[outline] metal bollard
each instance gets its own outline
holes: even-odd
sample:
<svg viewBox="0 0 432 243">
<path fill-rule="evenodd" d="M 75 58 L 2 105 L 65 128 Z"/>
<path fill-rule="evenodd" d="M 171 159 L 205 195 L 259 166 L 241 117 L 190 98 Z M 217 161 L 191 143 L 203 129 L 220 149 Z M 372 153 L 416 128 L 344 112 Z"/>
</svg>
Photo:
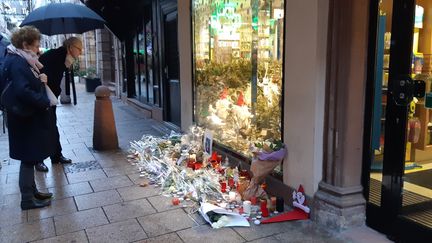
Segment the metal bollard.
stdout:
<svg viewBox="0 0 432 243">
<path fill-rule="evenodd" d="M 111 93 L 110 89 L 106 86 L 101 85 L 96 88 L 95 93 L 96 98 L 95 105 L 94 115 L 93 138 L 93 148 L 96 150 L 110 150 L 118 148 L 118 140 L 115 123 L 110 94 Z"/>
</svg>

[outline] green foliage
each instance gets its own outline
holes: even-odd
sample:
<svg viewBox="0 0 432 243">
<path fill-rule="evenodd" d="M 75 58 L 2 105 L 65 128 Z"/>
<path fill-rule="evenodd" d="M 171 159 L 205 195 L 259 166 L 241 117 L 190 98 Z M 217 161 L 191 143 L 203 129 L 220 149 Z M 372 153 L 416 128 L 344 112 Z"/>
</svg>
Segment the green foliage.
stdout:
<svg viewBox="0 0 432 243">
<path fill-rule="evenodd" d="M 240 60 L 236 60 L 229 63 L 221 63 L 211 62 L 206 64 L 204 63 L 197 63 L 196 78 L 196 85 L 199 86 L 203 85 L 207 86 L 211 86 L 220 83 L 227 87 L 235 89 L 240 88 L 246 88 L 250 81 L 252 77 L 252 66 L 250 61 L 241 59 Z"/>
<path fill-rule="evenodd" d="M 78 71 L 80 70 L 80 63 L 79 59 L 75 59 L 77 60 L 73 62 L 72 66 L 73 70 Z"/>
<path fill-rule="evenodd" d="M 83 77 L 85 76 L 85 71 L 81 70 L 80 66 L 80 62 L 79 59 L 76 59 L 72 65 L 72 69 L 74 74 L 74 76 Z"/>
<path fill-rule="evenodd" d="M 277 139 L 277 140 L 270 139 L 272 140 L 267 140 L 263 142 L 257 142 L 255 143 L 255 147 L 266 150 L 267 152 L 276 151 L 277 151 L 283 148 L 284 144 L 283 146 L 282 140 Z"/>
<path fill-rule="evenodd" d="M 86 69 L 84 77 L 85 76 L 87 78 L 93 79 L 98 78 L 99 78 L 99 77 L 96 71 L 96 68 L 92 67 L 90 67 Z"/>
<path fill-rule="evenodd" d="M 80 70 L 76 71 L 75 70 L 75 74 L 80 77 L 85 77 L 86 75 L 86 71 Z"/>
</svg>

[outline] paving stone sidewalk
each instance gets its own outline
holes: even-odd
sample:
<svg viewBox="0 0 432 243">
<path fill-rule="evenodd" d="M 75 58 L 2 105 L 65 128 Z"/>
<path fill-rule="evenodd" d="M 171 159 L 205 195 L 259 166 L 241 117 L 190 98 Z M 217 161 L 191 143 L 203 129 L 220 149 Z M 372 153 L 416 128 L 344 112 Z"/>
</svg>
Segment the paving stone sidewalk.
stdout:
<svg viewBox="0 0 432 243">
<path fill-rule="evenodd" d="M 78 105 L 62 105 L 58 107 L 58 118 L 64 155 L 74 161 L 70 166 L 52 165 L 48 158 L 44 163 L 50 168 L 48 173 L 36 172 L 37 186 L 43 191 L 53 192 L 55 197 L 50 207 L 21 212 L 18 182 L 19 161 L 9 159 L 7 134 L 0 134 L 0 158 L 2 165 L 0 172 L 0 242 L 160 242 L 303 242 L 388 242 L 385 237 L 366 227 L 362 227 L 337 234 L 329 232 L 310 221 L 301 221 L 255 226 L 248 228 L 237 227 L 214 230 L 196 213 L 191 214 L 189 209 L 171 205 L 170 199 L 159 195 L 158 187 L 139 187 L 140 179 L 137 169 L 126 161 L 126 156 L 130 141 L 137 140 L 144 134 L 161 135 L 161 124 L 153 120 L 146 118 L 145 114 L 112 97 L 120 149 L 115 151 L 98 152 L 92 149 L 94 94 L 85 92 L 82 84 L 77 84 L 78 94 Z"/>
</svg>

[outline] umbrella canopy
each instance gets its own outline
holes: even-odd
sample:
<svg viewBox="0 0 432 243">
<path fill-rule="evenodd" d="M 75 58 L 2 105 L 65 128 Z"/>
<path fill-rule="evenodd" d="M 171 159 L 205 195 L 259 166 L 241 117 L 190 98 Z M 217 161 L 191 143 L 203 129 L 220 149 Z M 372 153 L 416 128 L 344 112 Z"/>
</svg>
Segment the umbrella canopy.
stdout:
<svg viewBox="0 0 432 243">
<path fill-rule="evenodd" d="M 0 59 L 4 57 L 6 55 L 6 51 L 7 47 L 10 43 L 9 39 L 8 39 L 7 35 L 4 34 L 0 32 Z"/>
<path fill-rule="evenodd" d="M 92 10 L 85 6 L 71 3 L 52 3 L 38 8 L 29 13 L 29 14 L 22 22 L 20 26 L 31 25 L 39 29 L 41 33 L 46 35 L 67 34 L 73 34 L 71 33 L 80 34 L 95 29 L 104 28 L 105 21 L 97 14 Z"/>
<path fill-rule="evenodd" d="M 10 41 L 7 35 L 1 32 L 0 33 L 0 45 L 5 46 L 9 45 L 10 43 Z"/>
</svg>

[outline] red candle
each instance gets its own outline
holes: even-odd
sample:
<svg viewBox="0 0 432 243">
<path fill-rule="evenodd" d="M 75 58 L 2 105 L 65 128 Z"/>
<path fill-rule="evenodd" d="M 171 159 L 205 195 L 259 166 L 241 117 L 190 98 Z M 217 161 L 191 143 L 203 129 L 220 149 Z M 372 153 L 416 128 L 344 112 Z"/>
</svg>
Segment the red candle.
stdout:
<svg viewBox="0 0 432 243">
<path fill-rule="evenodd" d="M 217 153 L 215 152 L 213 152 L 211 156 L 210 161 L 214 160 L 217 161 Z"/>
<path fill-rule="evenodd" d="M 198 169 L 202 168 L 203 164 L 201 163 L 195 162 L 194 165 L 194 170 L 200 170 Z"/>
<path fill-rule="evenodd" d="M 221 187 L 221 192 L 224 193 L 226 192 L 226 187 L 227 185 L 225 181 L 221 182 L 220 181 Z"/>
<path fill-rule="evenodd" d="M 228 185 L 231 187 L 229 188 L 233 188 L 235 184 L 234 179 L 233 178 L 229 178 L 228 181 Z"/>
<path fill-rule="evenodd" d="M 243 214 L 244 212 L 244 210 L 242 206 L 240 209 L 239 207 L 239 214 Z"/>
<path fill-rule="evenodd" d="M 217 162 L 220 163 L 222 162 L 222 155 L 217 155 Z"/>
<path fill-rule="evenodd" d="M 195 159 L 191 158 L 189 158 L 187 165 L 187 167 L 193 169 L 194 171 L 195 167 L 195 163 L 196 163 Z"/>
<path fill-rule="evenodd" d="M 267 200 L 266 201 L 265 199 L 260 201 L 261 203 L 260 207 L 262 214 L 263 217 L 267 217 L 269 216 L 269 212 L 267 206 Z"/>
<path fill-rule="evenodd" d="M 219 164 L 218 161 L 214 160 L 211 160 L 210 162 L 213 168 L 217 168 Z"/>
<path fill-rule="evenodd" d="M 172 199 L 172 204 L 175 205 L 179 205 L 180 201 L 179 198 L 176 197 Z"/>
<path fill-rule="evenodd" d="M 195 168 L 194 165 L 195 164 L 189 161 L 187 164 L 187 167 L 193 169 Z"/>
</svg>

